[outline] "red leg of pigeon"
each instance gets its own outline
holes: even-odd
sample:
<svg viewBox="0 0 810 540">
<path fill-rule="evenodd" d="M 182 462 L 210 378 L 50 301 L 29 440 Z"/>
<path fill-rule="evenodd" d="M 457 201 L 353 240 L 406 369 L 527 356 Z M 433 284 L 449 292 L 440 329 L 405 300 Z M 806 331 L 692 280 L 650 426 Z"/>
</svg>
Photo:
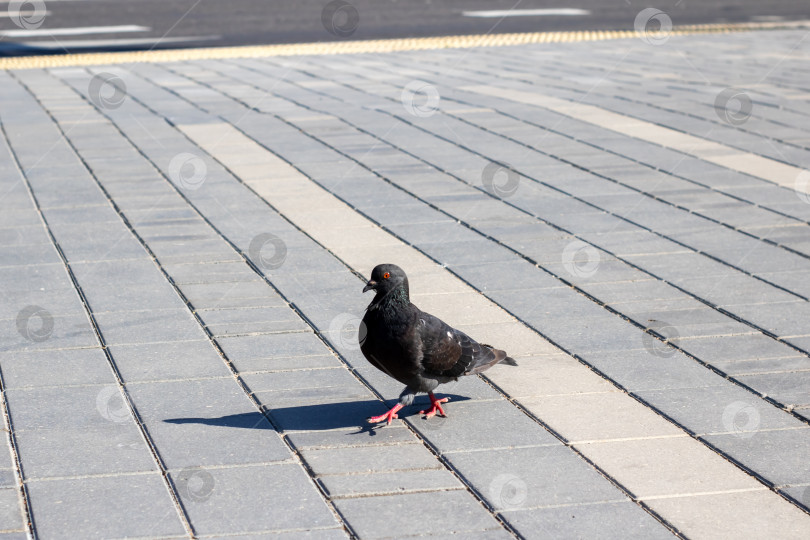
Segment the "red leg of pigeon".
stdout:
<svg viewBox="0 0 810 540">
<path fill-rule="evenodd" d="M 401 409 L 403 405 L 398 403 L 393 407 L 386 413 L 378 416 L 370 417 L 368 420 L 369 423 L 378 423 L 387 420 L 387 425 L 390 425 L 392 420 L 398 418 L 397 411 Z"/>
<path fill-rule="evenodd" d="M 431 409 L 427 410 L 420 411 L 420 414 L 425 414 L 427 419 L 435 416 L 438 412 L 441 416 L 445 417 L 447 416 L 445 412 L 441 406 L 441 403 L 445 403 L 449 401 L 449 396 L 441 399 L 437 399 L 433 393 L 429 391 L 428 395 L 431 401 L 432 405 Z"/>
</svg>

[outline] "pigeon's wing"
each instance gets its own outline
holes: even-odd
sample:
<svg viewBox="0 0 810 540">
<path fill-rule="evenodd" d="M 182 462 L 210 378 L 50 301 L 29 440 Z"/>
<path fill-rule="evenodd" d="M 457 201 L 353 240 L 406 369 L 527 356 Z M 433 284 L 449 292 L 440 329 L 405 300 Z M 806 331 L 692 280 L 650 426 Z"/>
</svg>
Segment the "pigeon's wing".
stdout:
<svg viewBox="0 0 810 540">
<path fill-rule="evenodd" d="M 506 353 L 478 343 L 464 333 L 451 327 L 436 317 L 421 311 L 417 320 L 422 346 L 422 366 L 426 374 L 450 377 L 457 377 L 467 374 L 478 373 L 507 358 Z"/>
</svg>

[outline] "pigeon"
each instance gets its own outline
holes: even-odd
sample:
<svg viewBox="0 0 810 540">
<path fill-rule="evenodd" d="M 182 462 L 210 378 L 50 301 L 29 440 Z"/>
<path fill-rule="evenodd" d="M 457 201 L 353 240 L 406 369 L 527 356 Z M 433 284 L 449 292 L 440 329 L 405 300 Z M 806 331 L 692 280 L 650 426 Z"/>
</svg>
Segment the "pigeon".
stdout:
<svg viewBox="0 0 810 540">
<path fill-rule="evenodd" d="M 437 399 L 433 392 L 438 385 L 456 380 L 461 376 L 478 374 L 499 363 L 517 366 L 516 362 L 503 351 L 486 344 L 480 344 L 462 332 L 453 328 L 438 318 L 422 311 L 410 302 L 408 280 L 404 270 L 393 264 L 382 264 L 375 267 L 363 291 L 375 290 L 375 296 L 366 310 L 359 333 L 360 348 L 366 359 L 374 366 L 405 385 L 398 403 L 385 414 L 369 418 L 368 423 L 391 422 L 402 407 L 409 406 L 418 392 L 426 392 L 433 406 L 428 410 L 420 411 L 427 419 L 435 415 L 447 416 L 442 406 L 449 398 Z"/>
</svg>

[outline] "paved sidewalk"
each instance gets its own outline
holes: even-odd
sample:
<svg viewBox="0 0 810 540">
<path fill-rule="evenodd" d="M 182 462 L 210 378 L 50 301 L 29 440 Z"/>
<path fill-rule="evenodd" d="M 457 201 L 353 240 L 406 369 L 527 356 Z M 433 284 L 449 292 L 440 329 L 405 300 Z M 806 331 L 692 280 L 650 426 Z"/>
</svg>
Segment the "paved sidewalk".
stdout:
<svg viewBox="0 0 810 540">
<path fill-rule="evenodd" d="M 0 454 L 0 538 L 342 538 L 425 537 L 496 538 L 810 538 L 810 39 L 797 30 L 483 48 L 0 71 L 0 285 L 0 378 L 7 451 Z M 510 352 L 520 367 L 500 367 L 439 389 L 451 398 L 447 418 L 421 419 L 421 397 L 391 427 L 371 428 L 363 420 L 394 402 L 402 388 L 365 362 L 356 341 L 360 318 L 370 298 L 361 294 L 363 279 L 380 262 L 396 262 L 409 273 L 414 302 L 470 334 Z"/>
</svg>

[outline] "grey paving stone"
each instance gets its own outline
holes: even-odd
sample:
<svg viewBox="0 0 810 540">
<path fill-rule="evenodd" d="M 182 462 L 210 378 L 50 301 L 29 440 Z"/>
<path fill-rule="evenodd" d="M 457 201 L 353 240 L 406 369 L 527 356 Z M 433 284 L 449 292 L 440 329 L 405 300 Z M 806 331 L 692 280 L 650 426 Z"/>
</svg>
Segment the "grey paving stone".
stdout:
<svg viewBox="0 0 810 540">
<path fill-rule="evenodd" d="M 336 500 L 334 504 L 358 536 L 365 538 L 379 538 L 391 536 L 391 530 L 402 536 L 434 534 L 447 536 L 457 534 L 466 537 L 468 532 L 500 529 L 498 522 L 476 501 L 465 491 L 454 490 L 438 492 L 344 499 Z M 446 511 L 449 507 L 455 510 L 451 513 Z"/>
<path fill-rule="evenodd" d="M 83 384 L 101 384 L 114 382 L 114 378 L 105 354 L 100 347 L 78 349 L 62 349 L 46 351 L 17 352 L 0 354 L 0 360 L 5 388 Z"/>
<path fill-rule="evenodd" d="M 18 483 L 16 479 L 15 472 L 11 467 L 4 467 L 0 469 L 0 487 L 16 487 Z M 9 455 L 8 463 L 11 464 L 11 460 Z"/>
<path fill-rule="evenodd" d="M 66 429 L 52 429 L 20 430 L 15 433 L 25 478 L 33 478 L 75 476 L 151 471 L 156 470 L 155 462 L 139 430 L 128 417 L 124 417 L 124 422 L 109 421 L 107 425 Z"/>
<path fill-rule="evenodd" d="M 338 448 L 371 445 L 387 445 L 411 442 L 415 440 L 413 434 L 405 427 L 392 424 L 383 429 L 361 431 L 341 429 L 327 431 L 291 432 L 286 434 L 287 440 L 299 449 Z"/>
<path fill-rule="evenodd" d="M 661 347 L 651 339 L 646 342 L 653 346 L 649 349 L 633 349 L 622 351 L 591 352 L 582 354 L 584 360 L 604 373 L 610 378 L 633 392 L 658 389 L 693 388 L 716 386 L 726 384 L 726 380 L 703 367 L 693 360 L 671 348 Z"/>
<path fill-rule="evenodd" d="M 348 386 L 331 386 L 271 391 L 262 391 L 253 393 L 264 409 L 269 411 L 287 407 L 326 404 L 337 404 L 342 405 L 350 402 L 373 398 L 372 392 L 360 384 L 353 383 Z"/>
<path fill-rule="evenodd" d="M 114 227 L 102 224 L 69 224 L 65 223 L 51 228 L 69 263 L 85 261 L 98 261 L 122 259 L 136 259 L 148 256 L 145 250 L 128 229 L 121 225 Z"/>
<path fill-rule="evenodd" d="M 60 263 L 48 264 L 0 267 L 0 279 L 9 288 L 20 291 L 37 290 L 72 289 L 73 285 L 64 265 Z"/>
<path fill-rule="evenodd" d="M 159 473 L 39 481 L 28 483 L 28 488 L 36 528 L 39 535 L 46 538 L 98 538 L 184 535 L 185 531 L 174 505 Z"/>
<path fill-rule="evenodd" d="M 356 474 L 336 476 L 323 476 L 318 480 L 329 496 L 334 498 L 364 495 L 377 495 L 458 489 L 464 489 L 463 484 L 449 472 L 443 469 L 433 469 L 429 470 L 408 470 L 392 472 L 376 472 L 368 474 Z"/>
<path fill-rule="evenodd" d="M 253 374 L 246 374 L 242 377 L 253 392 L 267 391 L 278 392 L 289 390 L 300 390 L 314 388 L 341 387 L 352 389 L 356 387 L 365 389 L 345 367 L 337 367 L 332 369 L 302 370 Z"/>
<path fill-rule="evenodd" d="M 810 484 L 810 428 L 804 426 L 798 429 L 793 429 L 758 432 L 747 438 L 740 433 L 709 435 L 703 437 L 708 442 L 755 471 L 776 485 Z"/>
<path fill-rule="evenodd" d="M 342 528 L 324 528 L 322 529 L 312 529 L 287 532 L 267 531 L 259 533 L 251 533 L 238 535 L 239 540 L 262 540 L 268 538 L 275 540 L 295 540 L 299 538 L 307 540 L 332 540 L 345 539 L 349 538 L 348 533 Z M 218 535 L 203 536 L 203 538 L 217 538 L 224 539 L 230 537 Z"/>
<path fill-rule="evenodd" d="M 806 508 L 810 509 L 810 485 L 805 485 L 803 486 L 793 486 L 780 489 L 779 491 L 786 494 L 801 504 Z"/>
<path fill-rule="evenodd" d="M 175 282 L 183 284 L 221 282 L 245 282 L 256 281 L 261 278 L 243 261 L 241 262 L 199 263 L 179 263 L 164 265 L 164 269 L 170 274 Z"/>
<path fill-rule="evenodd" d="M 26 291 L 6 290 L 4 297 L 4 302 L 0 307 L 0 319 L 15 319 L 29 306 L 37 306 L 46 309 L 51 315 L 55 315 L 79 317 L 84 315 L 85 311 L 78 293 L 75 289 L 57 289 L 53 290 L 34 290 Z"/>
<path fill-rule="evenodd" d="M 121 344 L 149 343 L 173 341 L 186 341 L 201 340 L 207 337 L 196 320 L 188 310 L 172 310 L 125 312 L 114 312 L 96 313 L 95 318 L 105 341 L 108 345 Z"/>
<path fill-rule="evenodd" d="M 96 313 L 115 311 L 155 310 L 183 309 L 187 306 L 167 281 L 163 280 L 149 283 L 137 283 L 125 284 L 120 282 L 108 281 L 90 285 L 86 283 L 82 286 L 88 302 L 92 310 Z"/>
<path fill-rule="evenodd" d="M 268 306 L 277 306 L 282 307 L 287 305 L 270 286 L 263 282 L 245 282 L 223 283 L 216 282 L 180 284 L 180 288 L 183 294 L 196 309 L 219 309 Z"/>
<path fill-rule="evenodd" d="M 328 351 L 324 344 L 312 333 L 288 333 L 286 334 L 273 334 L 218 338 L 217 341 L 225 352 L 228 357 L 244 361 L 249 360 L 270 359 L 275 357 L 306 356 L 321 355 Z"/>
<path fill-rule="evenodd" d="M 229 357 L 238 372 L 280 371 L 302 369 L 332 368 L 338 367 L 343 365 L 337 357 L 330 353 L 307 356 L 283 356 L 268 358 L 255 358 Z"/>
<path fill-rule="evenodd" d="M 788 406 L 793 405 L 810 405 L 810 371 L 802 371 L 800 372 L 777 373 L 740 376 L 739 380 L 743 383 Z"/>
<path fill-rule="evenodd" d="M 472 401 L 443 404 L 448 417 L 435 416 L 429 419 L 417 415 L 409 416 L 407 421 L 426 439 L 442 453 L 477 450 L 492 448 L 507 448 L 524 446 L 555 445 L 562 444 L 547 431 L 506 400 L 497 401 Z"/>
<path fill-rule="evenodd" d="M 48 244 L 51 242 L 46 230 L 42 224 L 21 224 L 20 226 L 12 227 L 4 227 L 0 226 L 0 242 L 5 246 L 16 246 L 42 244 Z"/>
<path fill-rule="evenodd" d="M 439 469 L 443 467 L 434 455 L 421 444 L 415 441 L 413 444 L 382 446 L 377 445 L 349 448 L 306 449 L 301 451 L 302 456 L 312 470 L 316 475 L 349 474 L 387 471 L 397 471 L 417 469 Z"/>
<path fill-rule="evenodd" d="M 296 316 L 295 318 L 289 318 L 286 320 L 262 320 L 262 319 L 251 321 L 247 320 L 242 322 L 237 321 L 219 324 L 206 324 L 206 327 L 211 334 L 216 337 L 228 337 L 240 335 L 266 333 L 278 333 L 307 332 L 311 330 L 309 325 Z M 295 313 L 286 308 L 274 308 L 277 309 L 283 309 L 290 313 Z M 248 319 L 251 317 L 244 317 Z"/>
<path fill-rule="evenodd" d="M 717 336 L 694 339 L 672 339 L 677 345 L 690 353 L 707 362 L 712 363 L 724 361 L 740 361 L 752 359 L 775 358 L 793 356 L 797 354 L 795 350 L 775 340 L 760 333 L 746 335 L 728 336 Z M 666 318 L 669 324 L 674 324 Z"/>
<path fill-rule="evenodd" d="M 125 283 L 128 287 L 134 284 L 142 284 L 155 286 L 166 282 L 165 278 L 155 263 L 148 258 L 117 261 L 84 262 L 71 264 L 71 268 L 78 281 L 85 284 L 83 288 L 91 289 L 95 285 L 102 283 Z"/>
<path fill-rule="evenodd" d="M 215 468 L 211 469 L 197 468 L 185 471 L 172 471 L 170 475 L 192 524 L 199 535 L 204 535 L 277 530 L 303 530 L 336 525 L 337 521 L 302 468 L 296 464 L 281 464 L 243 467 Z"/>
<path fill-rule="evenodd" d="M 119 390 L 114 384 L 77 387 L 56 387 L 13 389 L 6 392 L 11 420 L 15 430 L 46 429 L 83 429 L 108 426 L 112 422 L 132 421 Z"/>
<path fill-rule="evenodd" d="M 659 522 L 639 506 L 631 502 L 621 502 L 590 504 L 505 512 L 500 515 L 525 538 L 585 538 L 600 539 L 621 538 L 656 539 L 673 538 L 673 534 Z"/>
<path fill-rule="evenodd" d="M 743 375 L 762 373 L 785 373 L 797 371 L 805 371 L 810 370 L 810 359 L 806 356 L 791 356 L 793 357 L 771 358 L 739 361 L 719 362 L 713 362 L 712 365 L 723 372 L 736 377 Z"/>
<path fill-rule="evenodd" d="M 345 428 L 356 428 L 358 432 L 367 433 L 371 436 L 378 429 L 383 429 L 382 426 L 371 426 L 366 422 L 369 417 L 384 413 L 389 406 L 378 400 L 362 400 L 353 398 L 348 400 L 314 404 L 294 405 L 264 408 L 275 423 L 282 431 L 312 431 L 331 430 Z"/>
<path fill-rule="evenodd" d="M 464 453 L 453 453 L 446 456 L 452 465 L 481 495 L 496 511 L 524 509 L 570 504 L 626 501 L 626 497 L 586 462 L 580 458 L 569 448 L 559 445 L 503 450 L 493 450 Z"/>
<path fill-rule="evenodd" d="M 640 397 L 694 433 L 735 433 L 741 436 L 747 436 L 760 430 L 777 429 L 789 427 L 800 427 L 801 423 L 790 415 L 743 389 L 730 383 L 722 386 L 645 391 L 636 392 Z"/>
<path fill-rule="evenodd" d="M 24 526 L 22 513 L 17 488 L 0 488 L 0 530 L 22 530 Z"/>
<path fill-rule="evenodd" d="M 196 341 L 176 341 L 156 343 L 120 345 L 110 345 L 109 349 L 118 370 L 125 383 L 134 382 L 215 377 L 226 377 L 232 374 L 216 350 L 208 340 L 198 340 Z"/>
<path fill-rule="evenodd" d="M 28 244 L 20 246 L 9 245 L 0 247 L 0 259 L 2 266 L 26 266 L 36 264 L 60 264 L 62 261 L 53 244 L 42 244 Z"/>
<path fill-rule="evenodd" d="M 127 386 L 132 399 L 151 436 L 154 440 L 164 461 L 169 468 L 180 468 L 190 466 L 275 462 L 290 459 L 290 453 L 266 418 L 258 412 L 232 378 L 133 384 Z"/>
<path fill-rule="evenodd" d="M 19 352 L 86 347 L 93 347 L 98 345 L 98 340 L 86 314 L 64 315 L 53 313 L 46 307 L 33 304 L 23 306 L 13 319 L 0 319 L 0 352 L 6 352 L 10 351 Z"/>
<path fill-rule="evenodd" d="M 791 337 L 784 340 L 798 347 L 806 352 L 810 352 L 810 336 L 801 336 L 797 337 Z"/>
</svg>

